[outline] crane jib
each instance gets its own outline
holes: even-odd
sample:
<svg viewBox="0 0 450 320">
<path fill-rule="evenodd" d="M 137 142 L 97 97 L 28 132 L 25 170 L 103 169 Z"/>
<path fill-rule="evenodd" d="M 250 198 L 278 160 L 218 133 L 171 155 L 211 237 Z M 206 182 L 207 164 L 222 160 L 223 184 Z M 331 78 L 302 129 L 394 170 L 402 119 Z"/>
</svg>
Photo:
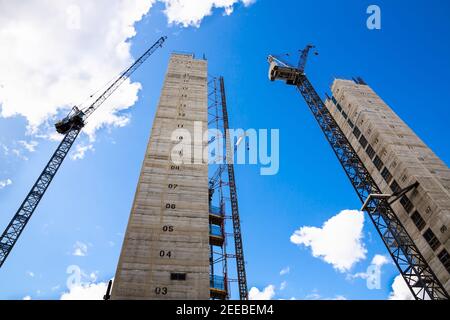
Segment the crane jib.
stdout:
<svg viewBox="0 0 450 320">
<path fill-rule="evenodd" d="M 163 36 L 155 43 L 143 54 L 124 72 L 119 76 L 117 80 L 112 83 L 105 91 L 105 92 L 96 99 L 93 104 L 84 110 L 83 111 L 85 114 L 85 119 L 91 115 L 120 85 L 127 79 L 129 78 L 134 71 L 142 65 L 145 61 L 150 56 L 159 48 L 160 48 L 167 38 L 166 36 Z"/>
<path fill-rule="evenodd" d="M 133 72 L 137 69 L 159 48 L 160 48 L 167 38 L 166 36 L 162 37 L 156 42 L 143 54 L 126 70 L 93 102 L 90 106 L 82 110 L 78 110 L 75 106 L 68 116 L 54 125 L 58 133 L 65 134 L 73 127 L 83 128 L 85 120 L 106 101 L 121 85 L 125 81 L 130 77 Z"/>
</svg>

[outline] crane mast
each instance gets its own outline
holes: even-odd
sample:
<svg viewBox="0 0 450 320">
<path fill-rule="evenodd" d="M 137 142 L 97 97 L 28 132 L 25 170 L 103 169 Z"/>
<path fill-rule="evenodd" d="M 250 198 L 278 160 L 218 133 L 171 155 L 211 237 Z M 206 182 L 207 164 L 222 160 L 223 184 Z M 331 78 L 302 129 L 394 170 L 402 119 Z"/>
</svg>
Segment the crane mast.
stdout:
<svg viewBox="0 0 450 320">
<path fill-rule="evenodd" d="M 36 181 L 14 216 L 4 231 L 0 239 L 0 268 L 1 268 L 17 241 L 45 193 L 80 132 L 84 126 L 87 118 L 102 105 L 105 100 L 137 69 L 168 39 L 164 36 L 159 39 L 126 70 L 88 107 L 81 110 L 75 106 L 66 118 L 54 124 L 58 133 L 64 134 L 64 137 L 42 172 Z"/>
<path fill-rule="evenodd" d="M 376 229 L 414 297 L 418 300 L 432 299 L 430 300 L 450 299 L 447 293 L 409 235 L 405 228 L 395 214 L 388 199 L 369 197 L 373 194 L 381 194 L 381 191 L 345 135 L 305 74 L 304 68 L 308 54 L 312 46 L 308 45 L 301 53 L 300 61 L 297 68 L 287 64 L 275 56 L 270 55 L 267 60 L 270 64 L 269 77 L 270 81 L 282 80 L 289 84 L 297 87 L 332 148 L 362 203 L 365 203 L 365 210 L 374 224 Z"/>
</svg>

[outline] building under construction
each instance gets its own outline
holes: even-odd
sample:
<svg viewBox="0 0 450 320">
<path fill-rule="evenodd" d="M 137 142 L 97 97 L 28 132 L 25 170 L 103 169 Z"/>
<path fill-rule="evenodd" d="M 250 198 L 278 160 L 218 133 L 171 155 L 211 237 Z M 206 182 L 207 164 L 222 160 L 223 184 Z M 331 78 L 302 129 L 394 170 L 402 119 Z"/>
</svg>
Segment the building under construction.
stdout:
<svg viewBox="0 0 450 320">
<path fill-rule="evenodd" d="M 337 157 L 363 205 L 361 209 L 367 212 L 398 269 L 415 299 L 426 300 L 449 299 L 450 289 L 449 229 L 450 223 L 450 170 L 361 78 L 350 80 L 335 80 L 332 86 L 332 95 L 324 103 L 304 72 L 309 52 L 315 47 L 309 44 L 300 54 L 300 60 L 296 66 L 287 63 L 277 56 L 269 56 L 269 80 L 284 80 L 288 85 L 295 86 L 305 101 Z"/>
<path fill-rule="evenodd" d="M 112 299 L 228 299 L 230 295 L 227 258 L 234 256 L 241 272 L 237 272 L 241 299 L 246 299 L 247 295 L 236 193 L 232 165 L 219 165 L 212 178 L 208 180 L 208 159 L 202 159 L 203 150 L 208 147 L 208 141 L 203 141 L 203 133 L 210 123 L 217 128 L 227 128 L 228 122 L 223 78 L 208 77 L 206 59 L 195 59 L 193 54 L 172 54 L 167 71 L 142 168 L 125 236 L 112 291 Z M 230 206 L 233 223 L 236 254 L 232 255 L 226 253 L 227 235 L 225 223 L 227 218 L 226 211 Z M 180 153 L 173 155 L 175 145 L 193 149 L 190 156 Z M 227 207 L 223 192 L 226 185 L 230 191 L 231 204 Z M 174 156 L 181 156 L 182 163 L 174 163 Z M 201 131 L 199 135 L 193 127 L 200 127 Z M 186 132 L 178 135 L 173 132 Z M 227 172 L 228 178 L 222 176 Z"/>
</svg>

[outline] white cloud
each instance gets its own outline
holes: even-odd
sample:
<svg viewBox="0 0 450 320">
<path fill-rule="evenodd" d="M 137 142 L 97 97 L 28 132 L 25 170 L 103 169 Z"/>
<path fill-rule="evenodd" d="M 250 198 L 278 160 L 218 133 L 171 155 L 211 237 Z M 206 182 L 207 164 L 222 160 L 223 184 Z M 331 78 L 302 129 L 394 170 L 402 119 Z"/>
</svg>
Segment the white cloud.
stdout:
<svg viewBox="0 0 450 320">
<path fill-rule="evenodd" d="M 0 32 L 0 90 L 0 116 L 5 117 L 22 116 L 27 120 L 29 132 L 37 134 L 45 125 L 48 120 L 54 121 L 56 116 L 60 116 L 118 74 L 132 62 L 129 39 L 136 34 L 134 26 L 149 10 L 155 0 L 100 0 L 93 2 L 78 0 L 44 1 L 31 0 L 26 2 L 8 1 L 1 3 Z M 96 130 L 104 126 L 124 126 L 130 118 L 119 112 L 130 107 L 137 101 L 140 84 L 126 81 L 119 89 L 89 120 L 85 132 L 93 138 Z"/>
<path fill-rule="evenodd" d="M 23 296 L 23 300 L 32 300 L 31 296 L 28 295 L 24 297 Z"/>
<path fill-rule="evenodd" d="M 306 295 L 305 299 L 308 300 L 320 300 L 321 298 L 321 296 L 315 288 L 312 292 L 307 295 Z"/>
<path fill-rule="evenodd" d="M 284 290 L 287 286 L 287 282 L 285 281 L 283 281 L 280 286 L 280 290 Z"/>
<path fill-rule="evenodd" d="M 381 271 L 382 266 L 391 262 L 389 258 L 383 255 L 377 254 L 373 257 L 370 266 L 372 266 L 377 270 Z M 371 275 L 372 274 L 368 271 L 364 272 L 361 272 L 353 274 L 349 274 L 347 275 L 347 279 L 356 279 L 354 278 L 368 279 Z M 368 270 L 375 270 L 372 268 L 368 268 Z"/>
<path fill-rule="evenodd" d="M 322 297 L 321 293 L 320 295 L 317 289 L 314 289 L 310 294 L 306 295 L 305 299 L 308 300 L 347 300 L 345 296 L 341 295 L 336 295 L 333 297 Z"/>
<path fill-rule="evenodd" d="M 9 179 L 0 180 L 0 190 L 12 184 L 12 180 L 8 178 Z"/>
<path fill-rule="evenodd" d="M 98 275 L 98 271 L 94 271 L 96 272 L 91 272 L 89 275 L 89 279 L 93 282 L 97 281 Z"/>
<path fill-rule="evenodd" d="M 204 17 L 211 15 L 214 8 L 223 8 L 225 15 L 229 15 L 233 12 L 235 4 L 242 3 L 246 6 L 249 6 L 257 0 L 179 0 L 159 0 L 165 3 L 166 6 L 165 13 L 170 24 L 178 24 L 184 27 L 192 26 L 199 27 L 201 22 Z"/>
<path fill-rule="evenodd" d="M 71 282 L 69 286 L 69 291 L 61 294 L 60 300 L 101 300 L 107 291 L 108 281 L 104 282 L 100 282 L 96 283 L 98 276 L 98 271 L 87 273 L 77 267 L 76 268 L 79 273 L 80 277 L 79 281 L 75 282 Z M 51 289 L 59 290 L 59 286 L 57 286 Z M 114 278 L 110 280 L 114 281 Z"/>
<path fill-rule="evenodd" d="M 363 235 L 364 216 L 363 212 L 352 210 L 344 210 L 326 221 L 321 228 L 305 226 L 294 232 L 290 237 L 290 241 L 295 244 L 310 247 L 314 257 L 319 257 L 339 271 L 342 272 L 348 271 L 354 264 L 363 259 L 365 259 L 367 251 L 362 241 Z"/>
<path fill-rule="evenodd" d="M 52 287 L 51 286 L 51 291 L 54 291 L 59 290 L 61 286 L 60 285 L 56 285 Z"/>
<path fill-rule="evenodd" d="M 397 275 L 399 276 L 396 276 L 392 284 L 392 291 L 389 296 L 389 300 L 414 300 L 414 298 L 412 294 L 405 281 L 401 275 Z"/>
<path fill-rule="evenodd" d="M 378 267 L 381 267 L 386 264 L 390 263 L 390 262 L 389 258 L 383 255 L 377 254 L 373 257 L 371 264 Z"/>
<path fill-rule="evenodd" d="M 271 300 L 275 295 L 275 286 L 273 285 L 269 285 L 262 290 L 264 291 L 260 291 L 257 287 L 252 287 L 249 292 L 249 300 Z"/>
<path fill-rule="evenodd" d="M 17 156 L 19 159 L 23 160 L 28 161 L 28 158 L 22 154 L 22 152 L 18 149 L 12 149 L 11 151 L 13 155 Z"/>
<path fill-rule="evenodd" d="M 30 277 L 34 277 L 35 276 L 34 272 L 30 271 L 27 271 L 26 274 Z"/>
<path fill-rule="evenodd" d="M 278 274 L 283 275 L 289 274 L 290 270 L 290 267 L 288 266 L 284 268 L 280 271 L 280 273 Z"/>
<path fill-rule="evenodd" d="M 80 160 L 84 158 L 87 151 L 93 151 L 95 150 L 93 146 L 93 144 L 86 144 L 88 145 L 81 144 L 77 144 L 75 148 L 75 151 L 70 154 L 70 158 L 73 160 Z"/>
<path fill-rule="evenodd" d="M 74 247 L 74 251 L 73 251 L 72 255 L 77 256 L 85 256 L 87 255 L 88 247 L 85 243 L 78 241 L 76 241 L 76 242 L 73 247 Z"/>
<path fill-rule="evenodd" d="M 28 142 L 24 140 L 19 140 L 18 143 L 24 147 L 29 153 L 34 152 L 36 147 L 38 144 L 38 142 L 33 140 L 32 140 Z"/>
<path fill-rule="evenodd" d="M 2 146 L 3 154 L 7 156 L 8 154 L 9 156 L 9 150 L 8 146 L 4 145 L 5 144 L 0 143 L 1 148 Z"/>
<path fill-rule="evenodd" d="M 62 300 L 102 300 L 106 292 L 108 283 L 106 282 L 102 282 L 98 283 L 88 283 L 76 285 L 72 287 L 69 291 L 62 294 L 60 298 Z"/>
</svg>

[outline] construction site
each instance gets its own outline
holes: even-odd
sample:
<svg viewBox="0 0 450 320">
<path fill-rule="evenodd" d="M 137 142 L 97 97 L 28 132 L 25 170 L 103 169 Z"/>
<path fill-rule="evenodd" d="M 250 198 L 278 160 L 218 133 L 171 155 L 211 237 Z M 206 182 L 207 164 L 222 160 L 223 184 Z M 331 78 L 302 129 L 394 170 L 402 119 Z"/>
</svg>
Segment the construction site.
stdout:
<svg viewBox="0 0 450 320">
<path fill-rule="evenodd" d="M 250 291 L 246 241 L 252 236 L 243 234 L 243 224 L 256 224 L 239 207 L 239 176 L 236 172 L 236 152 L 240 146 L 251 153 L 247 135 L 230 136 L 230 123 L 236 115 L 230 112 L 228 84 L 234 80 L 220 75 L 212 75 L 210 70 L 216 62 L 203 54 L 179 51 L 170 51 L 165 48 L 171 37 L 161 36 L 86 106 L 75 105 L 68 115 L 56 123 L 54 130 L 63 138 L 14 214 L 10 213 L 10 221 L 4 228 L 0 240 L 0 273 L 20 248 L 21 236 L 27 232 L 27 225 L 34 215 L 40 215 L 39 206 L 58 172 L 90 117 L 112 96 L 120 93 L 118 88 L 135 73 L 144 72 L 155 56 L 163 57 L 167 62 L 164 79 L 153 79 L 155 83 L 162 83 L 158 103 L 147 107 L 156 110 L 153 123 L 147 123 L 150 133 L 136 186 L 127 224 L 123 236 L 114 276 L 104 293 L 103 300 L 248 300 Z M 284 83 L 291 108 L 307 108 L 323 135 L 311 139 L 325 139 L 329 146 L 328 151 L 338 162 L 360 203 L 360 209 L 378 233 L 374 235 L 384 246 L 385 254 L 389 256 L 415 300 L 449 300 L 450 293 L 450 169 L 370 86 L 363 77 L 358 76 L 348 79 L 334 78 L 327 93 L 320 95 L 305 71 L 321 62 L 308 60 L 319 53 L 314 44 L 301 43 L 298 52 L 288 55 L 267 54 L 266 61 L 259 60 L 267 69 L 267 83 Z M 209 129 L 215 132 L 206 139 L 203 133 Z M 288 61 L 294 55 L 296 62 Z"/>
</svg>

